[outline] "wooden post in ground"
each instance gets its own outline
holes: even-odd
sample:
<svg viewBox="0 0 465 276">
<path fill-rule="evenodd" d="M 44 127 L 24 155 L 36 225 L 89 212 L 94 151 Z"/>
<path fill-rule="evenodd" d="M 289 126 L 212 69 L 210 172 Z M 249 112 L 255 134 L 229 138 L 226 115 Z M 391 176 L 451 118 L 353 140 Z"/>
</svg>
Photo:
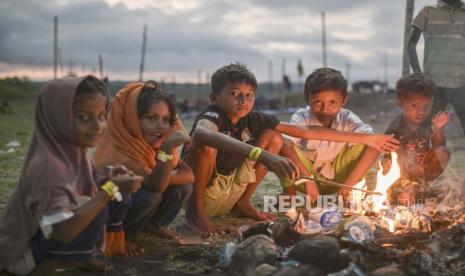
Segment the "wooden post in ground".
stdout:
<svg viewBox="0 0 465 276">
<path fill-rule="evenodd" d="M 57 77 L 58 63 L 58 18 L 56 15 L 54 18 L 54 31 L 53 48 L 54 66 L 54 79 L 58 78 Z"/>
<path fill-rule="evenodd" d="M 322 37 L 322 57 L 323 67 L 327 67 L 327 63 L 326 44 L 326 32 L 325 15 L 325 11 L 321 12 L 321 19 Z"/>
<path fill-rule="evenodd" d="M 411 26 L 410 25 L 412 21 L 414 8 L 414 0 L 406 0 L 406 13 L 405 17 L 404 34 L 403 48 L 402 65 L 402 76 L 407 76 L 410 72 L 410 64 L 407 50 L 408 42 L 411 30 Z"/>
<path fill-rule="evenodd" d="M 141 81 L 143 80 L 143 76 L 145 57 L 146 48 L 147 34 L 147 25 L 144 25 L 143 32 L 143 38 L 141 54 L 141 58 L 139 74 L 139 81 Z"/>
<path fill-rule="evenodd" d="M 99 69 L 99 73 L 100 79 L 103 79 L 104 75 L 103 77 L 103 58 L 101 54 L 98 55 Z"/>
</svg>

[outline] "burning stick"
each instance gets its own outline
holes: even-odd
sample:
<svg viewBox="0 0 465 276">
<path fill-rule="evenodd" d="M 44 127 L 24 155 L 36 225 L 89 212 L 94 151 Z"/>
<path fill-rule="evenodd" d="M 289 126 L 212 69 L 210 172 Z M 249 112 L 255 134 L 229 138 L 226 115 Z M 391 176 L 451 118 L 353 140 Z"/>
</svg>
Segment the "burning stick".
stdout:
<svg viewBox="0 0 465 276">
<path fill-rule="evenodd" d="M 303 179 L 308 180 L 318 181 L 321 182 L 331 185 L 335 186 L 342 187 L 363 192 L 368 193 L 366 194 L 383 195 L 379 192 L 370 191 L 368 190 L 359 188 L 348 185 L 343 184 L 331 181 L 321 179 L 317 179 L 313 177 L 309 176 L 301 176 L 299 177 L 300 179 L 299 180 Z M 294 184 L 297 185 L 301 183 L 301 182 L 298 181 Z"/>
</svg>

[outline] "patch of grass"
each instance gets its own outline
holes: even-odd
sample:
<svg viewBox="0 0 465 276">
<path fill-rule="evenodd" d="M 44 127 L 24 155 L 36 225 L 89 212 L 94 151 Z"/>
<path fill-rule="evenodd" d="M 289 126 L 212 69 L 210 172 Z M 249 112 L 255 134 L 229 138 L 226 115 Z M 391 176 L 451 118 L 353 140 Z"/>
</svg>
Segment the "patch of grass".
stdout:
<svg viewBox="0 0 465 276">
<path fill-rule="evenodd" d="M 27 79 L 22 78 L 16 78 L 12 78 L 0 79 L 0 99 L 14 100 L 17 99 L 29 99 L 34 98 L 37 94 L 38 88 L 42 83 L 35 83 L 31 82 Z"/>
<path fill-rule="evenodd" d="M 0 213 L 4 210 L 7 201 L 11 193 L 18 183 L 23 164 L 32 135 L 34 127 L 34 119 L 35 101 L 31 99 L 25 100 L 17 100 L 10 103 L 13 110 L 12 114 L 0 115 L 0 186 Z M 17 140 L 21 145 L 18 147 L 8 147 L 7 143 Z M 8 152 L 8 150 L 13 151 L 15 152 Z"/>
</svg>

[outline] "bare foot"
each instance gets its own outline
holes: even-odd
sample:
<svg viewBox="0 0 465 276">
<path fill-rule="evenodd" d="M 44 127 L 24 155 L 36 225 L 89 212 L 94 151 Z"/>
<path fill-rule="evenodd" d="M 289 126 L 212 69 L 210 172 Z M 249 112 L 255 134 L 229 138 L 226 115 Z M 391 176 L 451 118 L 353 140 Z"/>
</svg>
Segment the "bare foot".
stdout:
<svg viewBox="0 0 465 276">
<path fill-rule="evenodd" d="M 254 207 L 252 206 L 250 202 L 243 203 L 243 202 L 238 201 L 234 207 L 232 211 L 233 214 L 238 216 L 241 217 L 245 217 L 253 219 L 257 221 L 262 221 L 273 220 L 276 218 L 273 214 L 265 213 L 261 212 Z"/>
<path fill-rule="evenodd" d="M 191 211 L 191 212 L 187 211 L 189 212 L 186 212 L 186 219 L 184 223 L 185 226 L 189 229 L 194 232 L 203 234 L 212 235 L 223 234 L 223 231 L 215 228 L 209 220 L 205 215 L 200 215 L 197 213 Z"/>
<path fill-rule="evenodd" d="M 173 240 L 180 240 L 181 238 L 181 236 L 175 231 L 163 226 L 149 224 L 145 226 L 145 229 L 148 233 L 153 234 L 154 234 L 161 238 Z"/>
<path fill-rule="evenodd" d="M 135 242 L 130 240 L 126 240 L 126 255 L 129 256 L 137 256 L 142 254 L 143 252 L 144 254 L 144 249 L 140 246 L 135 243 Z"/>
</svg>

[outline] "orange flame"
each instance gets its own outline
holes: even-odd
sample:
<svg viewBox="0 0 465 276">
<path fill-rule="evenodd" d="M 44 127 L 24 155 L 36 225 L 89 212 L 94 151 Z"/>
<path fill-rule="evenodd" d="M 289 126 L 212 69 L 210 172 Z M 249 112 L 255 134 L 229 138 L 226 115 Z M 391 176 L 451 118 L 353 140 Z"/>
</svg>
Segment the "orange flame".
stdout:
<svg viewBox="0 0 465 276">
<path fill-rule="evenodd" d="M 374 211 L 378 213 L 381 209 L 385 209 L 386 207 L 384 203 L 387 197 L 387 191 L 390 186 L 399 179 L 401 175 L 400 172 L 400 167 L 398 163 L 398 158 L 397 153 L 391 151 L 391 167 L 389 171 L 386 175 L 383 175 L 380 163 L 380 169 L 377 173 L 377 179 L 375 192 L 381 193 L 382 195 L 373 195 L 374 207 Z"/>
<path fill-rule="evenodd" d="M 364 192 L 357 190 L 352 190 L 351 193 L 351 199 L 350 203 L 355 212 L 359 213 L 363 212 L 363 200 L 365 196 L 365 192 Z M 366 181 L 364 177 L 363 179 L 353 186 L 356 188 L 362 189 L 366 189 Z"/>
</svg>

